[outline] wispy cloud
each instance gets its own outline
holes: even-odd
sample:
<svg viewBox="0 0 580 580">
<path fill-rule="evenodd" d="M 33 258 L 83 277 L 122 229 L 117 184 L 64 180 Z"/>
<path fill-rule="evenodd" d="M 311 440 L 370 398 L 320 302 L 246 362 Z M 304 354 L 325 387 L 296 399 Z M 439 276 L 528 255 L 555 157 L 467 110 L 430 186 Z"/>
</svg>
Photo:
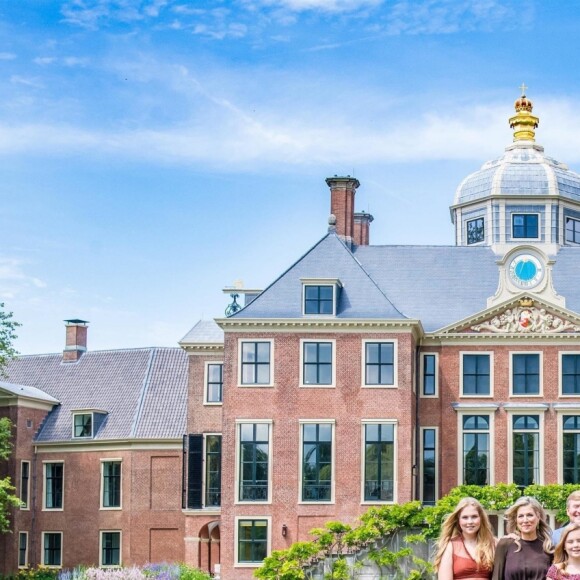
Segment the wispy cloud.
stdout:
<svg viewBox="0 0 580 580">
<path fill-rule="evenodd" d="M 0 52 L 0 61 L 6 61 L 15 60 L 17 57 L 14 53 L 4 52 Z"/>
<path fill-rule="evenodd" d="M 13 299 L 23 291 L 28 288 L 33 287 L 37 289 L 41 289 L 46 287 L 46 283 L 38 278 L 26 274 L 24 270 L 24 265 L 20 260 L 12 258 L 0 257 L 0 298 L 4 300 L 9 299 Z"/>
<path fill-rule="evenodd" d="M 336 12 L 353 11 L 371 6 L 378 6 L 383 4 L 385 0 L 247 0 L 245 4 L 255 9 L 261 7 L 278 7 L 300 12 L 311 10 L 317 10 L 325 12 Z"/>
</svg>

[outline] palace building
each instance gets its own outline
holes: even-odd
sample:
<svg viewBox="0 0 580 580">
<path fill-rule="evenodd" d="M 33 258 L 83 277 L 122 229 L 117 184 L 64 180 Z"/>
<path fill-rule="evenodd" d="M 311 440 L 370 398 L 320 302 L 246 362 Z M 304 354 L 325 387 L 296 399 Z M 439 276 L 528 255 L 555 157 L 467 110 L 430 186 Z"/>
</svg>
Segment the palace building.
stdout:
<svg viewBox="0 0 580 580">
<path fill-rule="evenodd" d="M 331 214 L 327 233 L 264 290 L 230 290 L 245 301 L 241 308 L 235 298 L 226 317 L 198 322 L 175 349 L 87 352 L 84 321 L 68 321 L 71 337 L 64 355 L 25 356 L 10 364 L 7 382 L 0 384 L 0 405 L 17 425 L 15 453 L 8 467 L 26 505 L 14 513 L 14 535 L 0 539 L 0 555 L 9 570 L 30 562 L 69 567 L 81 562 L 111 565 L 177 559 L 220 573 L 224 580 L 249 579 L 268 553 L 308 538 L 308 531 L 333 519 L 352 522 L 371 505 L 419 500 L 431 504 L 456 485 L 580 483 L 580 176 L 546 154 L 534 140 L 538 120 L 526 95 L 515 101 L 512 145 L 459 184 L 449 210 L 456 237 L 454 246 L 374 246 L 369 243 L 372 215 L 354 210 L 358 180 L 349 176 L 328 177 Z"/>
</svg>

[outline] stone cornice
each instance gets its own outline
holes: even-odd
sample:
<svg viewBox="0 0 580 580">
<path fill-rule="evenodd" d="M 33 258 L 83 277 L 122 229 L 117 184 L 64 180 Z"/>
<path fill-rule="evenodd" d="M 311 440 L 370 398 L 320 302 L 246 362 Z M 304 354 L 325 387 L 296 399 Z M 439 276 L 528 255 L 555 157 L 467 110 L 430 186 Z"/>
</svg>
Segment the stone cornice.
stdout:
<svg viewBox="0 0 580 580">
<path fill-rule="evenodd" d="M 82 452 L 95 452 L 100 451 L 123 450 L 131 451 L 135 450 L 182 450 L 183 446 L 183 438 L 177 439 L 135 439 L 103 440 L 63 441 L 32 442 L 38 452 L 47 453 Z"/>
<path fill-rule="evenodd" d="M 541 344 L 568 343 L 576 341 L 580 341 L 580 333 L 575 333 L 566 332 L 562 333 L 545 334 L 539 333 L 475 333 L 432 333 L 426 334 L 422 342 L 422 346 L 436 346 L 444 343 L 449 344 L 494 343 L 511 344 L 519 344 L 533 342 L 536 344 Z"/>
<path fill-rule="evenodd" d="M 185 343 L 181 342 L 183 343 L 179 343 L 182 349 L 186 351 L 189 354 L 195 355 L 198 354 L 222 354 L 224 351 L 224 343 Z"/>
</svg>

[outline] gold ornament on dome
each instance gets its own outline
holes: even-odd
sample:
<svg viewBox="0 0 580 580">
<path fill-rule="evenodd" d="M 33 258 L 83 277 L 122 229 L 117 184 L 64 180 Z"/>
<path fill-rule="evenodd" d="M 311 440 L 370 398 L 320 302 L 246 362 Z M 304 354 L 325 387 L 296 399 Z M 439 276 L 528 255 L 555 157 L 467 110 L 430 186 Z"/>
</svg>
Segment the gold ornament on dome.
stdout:
<svg viewBox="0 0 580 580">
<path fill-rule="evenodd" d="M 471 327 L 471 331 L 478 332 L 507 333 L 534 333 L 551 334 L 567 332 L 580 332 L 580 326 L 552 314 L 542 308 L 521 306 L 508 309 L 503 313 L 494 317 L 490 320 Z"/>
<path fill-rule="evenodd" d="M 535 141 L 535 130 L 538 126 L 539 122 L 539 118 L 531 114 L 533 109 L 533 102 L 525 96 L 525 91 L 528 87 L 522 83 L 521 89 L 522 93 L 520 97 L 514 103 L 516 114 L 509 119 L 510 126 L 514 131 L 514 141 Z"/>
</svg>

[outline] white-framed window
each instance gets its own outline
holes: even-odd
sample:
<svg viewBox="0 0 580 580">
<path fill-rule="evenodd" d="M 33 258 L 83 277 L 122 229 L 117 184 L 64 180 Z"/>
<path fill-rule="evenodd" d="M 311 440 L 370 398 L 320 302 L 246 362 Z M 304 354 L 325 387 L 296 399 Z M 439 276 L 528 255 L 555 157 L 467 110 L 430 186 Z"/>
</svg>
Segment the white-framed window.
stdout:
<svg viewBox="0 0 580 580">
<path fill-rule="evenodd" d="M 118 510 L 122 509 L 122 459 L 110 458 L 103 458 L 101 461 L 101 510 Z"/>
<path fill-rule="evenodd" d="M 434 505 L 439 496 L 438 473 L 438 469 L 439 463 L 438 458 L 439 454 L 438 447 L 438 442 L 439 438 L 438 427 L 420 427 L 420 451 L 421 455 L 420 466 L 420 498 L 423 504 L 430 505 Z"/>
<path fill-rule="evenodd" d="M 115 530 L 102 530 L 99 534 L 99 564 L 100 568 L 117 567 L 121 566 L 122 560 L 122 535 L 121 531 Z"/>
<path fill-rule="evenodd" d="M 73 430 L 72 435 L 74 439 L 88 439 L 93 437 L 93 425 L 94 421 L 92 412 L 86 412 L 82 413 L 73 413 Z"/>
<path fill-rule="evenodd" d="M 221 486 L 222 440 L 222 434 L 208 434 L 204 434 L 204 447 L 205 465 L 203 485 L 204 491 L 204 506 L 219 508 L 221 505 Z"/>
<path fill-rule="evenodd" d="M 398 341 L 394 339 L 389 340 L 369 339 L 362 340 L 362 386 L 365 388 L 398 388 Z"/>
<path fill-rule="evenodd" d="M 205 386 L 204 393 L 204 405 L 221 405 L 223 400 L 223 362 L 206 361 L 205 365 L 204 382 Z"/>
<path fill-rule="evenodd" d="M 189 434 L 185 440 L 188 446 L 184 450 L 187 454 L 187 474 L 186 503 L 187 509 L 199 510 L 204 509 L 219 510 L 221 505 L 221 473 L 222 451 L 222 435 L 218 433 L 205 433 L 203 434 Z"/>
<path fill-rule="evenodd" d="M 522 352 L 510 352 L 510 396 L 514 397 L 521 396 L 542 396 L 543 361 L 542 352 L 536 352 L 524 351 Z"/>
<path fill-rule="evenodd" d="M 436 398 L 439 396 L 438 387 L 438 380 L 439 354 L 432 352 L 421 353 L 420 364 L 420 371 L 421 385 L 420 396 L 423 398 Z"/>
<path fill-rule="evenodd" d="M 494 434 L 494 413 L 490 411 L 498 408 L 496 404 L 476 406 L 455 405 L 458 415 L 458 449 L 459 453 L 458 462 L 458 485 L 478 485 L 482 486 L 494 484 L 494 467 L 493 463 L 494 457 L 493 448 Z"/>
<path fill-rule="evenodd" d="M 337 312 L 338 297 L 341 286 L 340 280 L 336 279 L 312 279 L 302 278 L 302 314 L 308 316 L 335 316 Z"/>
<path fill-rule="evenodd" d="M 363 475 L 361 504 L 393 503 L 397 502 L 397 421 L 392 419 L 362 420 L 362 430 L 361 471 Z"/>
<path fill-rule="evenodd" d="M 580 352 L 568 351 L 561 351 L 559 354 L 559 392 L 560 396 L 569 397 L 575 397 L 580 396 Z"/>
<path fill-rule="evenodd" d="M 543 457 L 544 439 L 543 435 L 544 413 L 549 408 L 547 404 L 535 404 L 525 405 L 508 403 L 503 406 L 507 412 L 508 426 L 508 463 L 509 467 L 508 482 L 513 483 L 523 488 L 533 484 L 543 484 Z"/>
<path fill-rule="evenodd" d="M 238 386 L 245 387 L 270 387 L 274 386 L 274 341 L 271 339 L 261 339 L 255 340 L 239 339 L 239 369 Z"/>
<path fill-rule="evenodd" d="M 271 516 L 265 516 L 259 515 L 253 516 L 235 516 L 235 522 L 234 555 L 235 567 L 257 567 L 261 565 L 263 561 L 271 552 L 271 534 L 272 520 Z"/>
<path fill-rule="evenodd" d="M 30 492 L 30 461 L 24 460 L 21 461 L 20 478 L 20 493 L 19 498 L 21 502 L 20 510 L 29 510 L 30 508 L 29 504 Z"/>
<path fill-rule="evenodd" d="M 535 240 L 540 239 L 540 229 L 541 225 L 540 220 L 540 213 L 515 212 L 511 212 L 512 224 L 512 239 L 530 239 Z"/>
<path fill-rule="evenodd" d="M 483 216 L 481 216 L 476 218 L 466 221 L 466 237 L 467 245 L 471 245 L 483 242 L 485 241 L 485 221 Z"/>
<path fill-rule="evenodd" d="M 300 339 L 300 387 L 332 388 L 335 387 L 336 367 L 336 340 L 309 339 Z"/>
<path fill-rule="evenodd" d="M 28 555 L 28 531 L 20 531 L 18 537 L 18 567 L 19 569 L 28 567 L 29 560 Z"/>
<path fill-rule="evenodd" d="M 558 459 L 559 467 L 559 481 L 564 484 L 580 484 L 580 409 L 578 406 L 572 407 L 565 407 L 559 408 L 555 405 L 558 415 L 558 430 L 559 440 L 558 449 L 560 450 Z"/>
<path fill-rule="evenodd" d="M 299 503 L 323 503 L 330 504 L 334 503 L 335 462 L 334 458 L 335 450 L 334 439 L 335 423 L 334 419 L 313 420 L 299 420 L 300 436 L 299 469 L 300 478 L 299 495 Z"/>
<path fill-rule="evenodd" d="M 43 505 L 43 510 L 62 510 L 64 506 L 64 461 L 52 461 L 50 462 L 43 462 L 44 482 Z"/>
<path fill-rule="evenodd" d="M 460 389 L 461 397 L 489 397 L 493 396 L 494 375 L 494 352 L 470 351 L 463 351 L 459 353 L 460 361 Z"/>
<path fill-rule="evenodd" d="M 237 474 L 236 503 L 271 503 L 272 461 L 273 456 L 272 449 L 272 420 L 244 420 L 236 420 L 237 438 Z"/>
<path fill-rule="evenodd" d="M 62 568 L 63 548 L 63 532 L 55 531 L 44 531 L 41 535 L 42 546 L 41 561 L 42 566 L 53 568 Z"/>
<path fill-rule="evenodd" d="M 565 242 L 572 244 L 580 244 L 580 220 L 566 215 L 565 220 Z"/>
</svg>

